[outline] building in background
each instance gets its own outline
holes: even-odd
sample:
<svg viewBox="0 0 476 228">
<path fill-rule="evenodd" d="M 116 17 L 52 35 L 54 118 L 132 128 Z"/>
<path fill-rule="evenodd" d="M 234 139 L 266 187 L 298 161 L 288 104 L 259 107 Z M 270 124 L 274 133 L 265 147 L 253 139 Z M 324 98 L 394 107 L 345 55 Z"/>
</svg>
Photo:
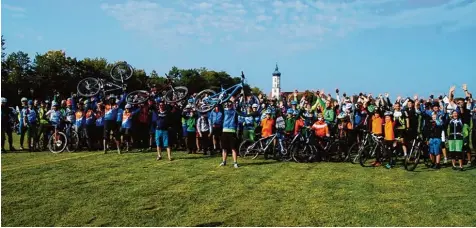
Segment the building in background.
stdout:
<svg viewBox="0 0 476 228">
<path fill-rule="evenodd" d="M 281 74 L 279 71 L 277 63 L 276 62 L 276 66 L 275 70 L 272 75 L 272 79 L 273 83 L 272 86 L 271 97 L 273 97 L 279 99 L 280 99 L 281 88 L 280 83 L 280 78 Z"/>
</svg>

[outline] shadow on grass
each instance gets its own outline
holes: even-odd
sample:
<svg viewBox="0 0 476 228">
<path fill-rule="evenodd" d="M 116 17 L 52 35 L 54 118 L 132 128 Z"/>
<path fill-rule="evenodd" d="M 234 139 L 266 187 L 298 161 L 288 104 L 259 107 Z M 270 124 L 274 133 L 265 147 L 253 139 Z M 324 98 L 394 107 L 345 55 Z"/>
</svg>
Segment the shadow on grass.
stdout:
<svg viewBox="0 0 476 228">
<path fill-rule="evenodd" d="M 241 166 L 256 166 L 265 165 L 278 164 L 281 162 L 275 161 L 261 161 L 261 162 L 245 163 L 241 163 Z"/>
<path fill-rule="evenodd" d="M 195 227 L 218 227 L 224 224 L 222 223 L 224 222 L 212 222 L 208 223 L 205 223 L 196 225 Z"/>
</svg>

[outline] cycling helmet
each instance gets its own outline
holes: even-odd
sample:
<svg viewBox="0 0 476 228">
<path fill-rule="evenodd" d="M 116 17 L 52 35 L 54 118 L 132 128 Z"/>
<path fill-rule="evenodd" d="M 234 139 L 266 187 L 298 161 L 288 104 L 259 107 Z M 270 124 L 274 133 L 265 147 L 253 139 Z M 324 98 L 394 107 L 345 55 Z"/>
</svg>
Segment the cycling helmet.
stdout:
<svg viewBox="0 0 476 228">
<path fill-rule="evenodd" d="M 259 105 L 255 103 L 255 104 L 252 105 L 252 108 L 258 108 L 259 106 Z"/>
<path fill-rule="evenodd" d="M 288 114 L 292 115 L 294 112 L 292 109 L 288 109 L 287 111 L 287 115 Z"/>
<path fill-rule="evenodd" d="M 116 99 L 116 96 L 114 94 L 110 94 L 112 95 L 109 95 L 109 99 Z"/>
<path fill-rule="evenodd" d="M 89 104 L 90 102 L 87 98 L 84 102 L 85 105 Z"/>
<path fill-rule="evenodd" d="M 341 113 L 336 117 L 339 119 L 344 119 L 349 116 L 345 113 L 343 112 Z"/>
<path fill-rule="evenodd" d="M 58 106 L 59 104 L 57 102 L 53 101 L 52 104 L 52 106 Z"/>
<path fill-rule="evenodd" d="M 271 110 L 267 109 L 265 112 L 265 114 L 271 114 Z"/>
<path fill-rule="evenodd" d="M 131 104 L 126 104 L 125 107 L 126 109 L 130 109 L 132 107 Z"/>
<path fill-rule="evenodd" d="M 28 100 L 28 105 L 33 105 L 33 101 L 32 100 Z"/>
<path fill-rule="evenodd" d="M 371 105 L 369 105 L 367 109 L 368 109 L 369 112 L 373 113 L 375 111 L 376 107 L 377 106 Z"/>
<path fill-rule="evenodd" d="M 22 99 L 21 97 L 21 102 L 27 102 L 29 100 L 25 97 L 23 97 Z"/>
<path fill-rule="evenodd" d="M 297 101 L 293 101 L 292 100 L 291 105 L 297 105 Z"/>
<path fill-rule="evenodd" d="M 158 103 L 162 102 L 162 99 L 159 97 L 158 96 L 155 100 L 156 103 Z"/>
<path fill-rule="evenodd" d="M 188 101 L 188 103 L 194 103 L 194 99 L 193 98 L 189 98 Z"/>
<path fill-rule="evenodd" d="M 392 116 L 393 114 L 393 112 L 391 111 L 386 111 L 384 114 L 384 116 Z"/>
<path fill-rule="evenodd" d="M 1 103 L 7 103 L 7 99 L 4 97 L 1 98 Z"/>
<path fill-rule="evenodd" d="M 304 117 L 307 118 L 312 118 L 313 116 L 313 114 L 309 112 L 305 112 L 307 113 L 304 113 Z"/>
<path fill-rule="evenodd" d="M 185 108 L 186 109 L 192 109 L 192 105 L 188 104 L 187 104 Z"/>
</svg>

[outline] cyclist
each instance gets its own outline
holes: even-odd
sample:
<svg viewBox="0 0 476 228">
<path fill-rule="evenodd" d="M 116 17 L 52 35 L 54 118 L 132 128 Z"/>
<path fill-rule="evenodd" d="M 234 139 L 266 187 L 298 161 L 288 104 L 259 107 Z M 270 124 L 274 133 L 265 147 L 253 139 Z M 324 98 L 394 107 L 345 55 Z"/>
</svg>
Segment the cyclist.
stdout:
<svg viewBox="0 0 476 228">
<path fill-rule="evenodd" d="M 384 114 L 385 118 L 384 129 L 384 143 L 387 148 L 391 149 L 395 147 L 396 146 L 395 137 L 395 128 L 396 124 L 393 118 L 393 116 L 394 112 L 390 111 L 386 111 Z M 392 168 L 393 165 L 390 163 L 392 163 L 391 158 L 392 154 L 389 152 L 387 152 L 386 157 L 389 162 L 385 167 L 388 169 Z"/>
<path fill-rule="evenodd" d="M 27 130 L 28 143 L 29 147 L 29 151 L 32 152 L 35 150 L 36 143 L 35 141 L 37 137 L 36 135 L 37 133 L 38 116 L 33 105 L 33 101 L 29 99 L 28 103 L 28 107 L 25 111 L 24 116 L 23 122 L 24 120 L 24 126 L 26 126 Z"/>
<path fill-rule="evenodd" d="M 407 156 L 407 150 L 405 138 L 406 134 L 406 130 L 410 127 L 409 125 L 410 123 L 408 117 L 408 112 L 405 111 L 401 109 L 401 106 L 399 102 L 396 102 L 394 106 L 393 116 L 394 118 L 396 131 L 395 129 L 395 137 L 402 143 L 402 147 L 404 155 L 405 156 Z"/>
<path fill-rule="evenodd" d="M 93 137 L 94 139 L 94 143 L 98 149 L 103 147 L 104 135 L 104 124 L 105 122 L 104 117 L 105 113 L 105 109 L 104 105 L 102 101 L 99 101 L 96 106 L 97 108 L 95 114 L 94 112 L 94 116 L 95 122 L 94 120 L 95 129 Z"/>
<path fill-rule="evenodd" d="M 166 147 L 168 159 L 170 161 L 172 160 L 171 153 L 171 149 L 169 143 L 169 134 L 168 129 L 170 125 L 170 117 L 171 119 L 170 113 L 166 108 L 165 104 L 161 99 L 158 102 L 157 112 L 152 113 L 153 117 L 152 118 L 155 122 L 154 127 L 155 125 L 155 138 L 157 149 L 157 156 L 156 160 L 161 160 L 162 149 Z"/>
<path fill-rule="evenodd" d="M 80 142 L 84 139 L 81 138 L 84 136 L 86 136 L 85 121 L 86 110 L 84 110 L 84 106 L 83 102 L 79 102 L 78 104 L 78 108 L 76 108 L 75 112 L 75 116 L 74 129 L 78 135 L 79 139 L 79 143 Z"/>
<path fill-rule="evenodd" d="M 247 140 L 248 139 L 252 141 L 255 141 L 255 130 L 257 125 L 256 118 L 257 117 L 250 116 L 246 116 L 248 117 L 244 117 L 243 124 L 243 140 Z M 253 107 L 248 107 L 247 113 L 250 114 L 254 112 Z M 252 104 L 255 105 L 257 104 Z"/>
<path fill-rule="evenodd" d="M 60 128 L 61 130 L 63 119 L 63 114 L 59 109 L 59 104 L 55 101 L 53 101 L 52 104 L 51 110 L 49 110 L 46 114 L 46 115 L 49 119 L 49 122 L 53 129 L 54 129 L 54 132 L 55 136 L 58 132 Z"/>
<path fill-rule="evenodd" d="M 285 133 L 288 137 L 293 135 L 294 129 L 296 122 L 296 115 L 294 115 L 295 111 L 291 108 L 286 111 L 287 115 L 285 121 Z"/>
<path fill-rule="evenodd" d="M 47 137 L 48 130 L 49 128 L 48 124 L 48 119 L 46 115 L 47 111 L 46 102 L 44 101 L 42 101 L 38 110 L 38 116 L 40 125 L 39 126 L 38 136 L 42 135 L 42 138 L 37 137 L 37 141 L 38 143 L 40 139 L 41 141 L 42 139 L 44 148 L 38 148 L 41 150 L 45 150 L 46 148 L 48 138 Z"/>
<path fill-rule="evenodd" d="M 126 146 L 126 152 L 130 151 L 129 150 L 130 144 L 130 130 L 132 126 L 132 119 L 135 114 L 139 113 L 140 109 L 141 108 L 136 108 L 135 110 L 131 110 L 132 108 L 131 104 L 125 104 L 125 109 L 122 114 L 122 119 L 120 127 L 120 132 L 122 136 Z M 118 148 L 118 153 L 120 154 L 121 153 L 120 148 Z"/>
<path fill-rule="evenodd" d="M 261 122 L 261 124 L 260 124 L 262 128 L 261 135 L 264 138 L 266 138 L 272 135 L 275 122 L 274 121 L 271 114 L 273 112 L 269 109 L 265 111 L 265 117 Z"/>
<path fill-rule="evenodd" d="M 213 144 L 214 150 L 219 150 L 220 146 L 220 137 L 222 133 L 223 123 L 223 114 L 220 110 L 220 108 L 218 105 L 213 109 L 215 110 L 211 111 L 209 117 L 212 123 L 213 128 L 212 132 L 213 136 Z"/>
<path fill-rule="evenodd" d="M 118 112 L 119 105 L 123 103 L 125 99 L 125 94 L 124 94 L 121 99 L 116 101 L 116 97 L 115 95 L 111 95 L 110 94 L 108 103 L 106 103 L 104 113 L 104 134 L 103 147 L 104 153 L 107 153 L 109 139 L 110 137 L 110 133 L 112 132 L 115 137 L 116 144 L 118 151 L 119 154 L 120 152 L 120 134 L 118 134 L 118 127 L 116 123 Z"/>
<path fill-rule="evenodd" d="M 220 166 L 226 166 L 227 155 L 228 151 L 232 150 L 232 155 L 234 163 L 234 168 L 238 168 L 237 157 L 237 142 L 236 133 L 238 122 L 237 114 L 236 112 L 236 108 L 233 103 L 235 98 L 232 96 L 228 102 L 223 105 L 224 111 L 223 132 L 221 137 L 222 155 L 222 163 L 220 163 Z"/>
<path fill-rule="evenodd" d="M 84 121 L 84 127 L 87 145 L 89 151 L 93 150 L 93 142 L 92 144 L 93 137 L 95 133 L 94 131 L 95 127 L 95 114 L 93 109 L 89 100 L 85 100 L 84 103 L 85 108 Z"/>
<path fill-rule="evenodd" d="M 429 138 L 428 145 L 429 143 L 429 150 L 430 158 L 433 164 L 431 168 L 435 169 L 439 169 L 440 167 L 440 161 L 441 157 L 440 153 L 442 140 L 445 137 L 443 133 L 443 126 L 441 121 L 437 118 L 437 114 L 435 112 L 432 116 L 432 119 L 426 127 L 425 131 L 425 135 Z"/>
<path fill-rule="evenodd" d="M 212 132 L 213 129 L 211 121 L 208 117 L 208 113 L 202 113 L 200 117 L 197 121 L 197 131 L 199 135 L 200 147 L 203 151 L 204 156 L 208 154 L 206 153 L 210 153 L 209 142 Z"/>
<path fill-rule="evenodd" d="M 455 109 L 452 113 L 452 118 L 449 123 L 448 128 L 448 141 L 449 153 L 451 157 L 452 161 L 453 170 L 457 170 L 456 164 L 456 160 L 458 160 L 459 164 L 459 170 L 463 172 L 463 129 L 464 125 L 462 121 L 459 116 L 459 114 Z"/>
<path fill-rule="evenodd" d="M 5 141 L 6 137 L 4 136 L 8 136 L 8 140 L 10 151 L 15 151 L 15 148 L 13 147 L 12 128 L 14 125 L 17 118 L 15 116 L 16 114 L 13 108 L 7 107 L 7 99 L 3 97 L 1 99 L 1 126 L 2 138 L 1 151 L 4 152 L 5 150 Z"/>
<path fill-rule="evenodd" d="M 380 137 L 383 135 L 383 131 L 384 121 L 380 115 L 380 112 L 376 110 L 372 116 L 371 132 L 378 137 Z M 381 165 L 380 161 L 381 157 L 381 152 L 378 148 L 377 150 L 375 150 L 376 155 L 376 159 L 371 165 L 375 167 L 377 167 Z"/>
<path fill-rule="evenodd" d="M 19 120 L 19 126 L 20 142 L 20 150 L 24 150 L 24 146 L 23 148 L 25 134 L 27 130 L 27 128 L 25 125 L 25 120 L 24 122 L 25 114 L 25 113 L 28 108 L 27 104 L 28 100 L 26 97 L 22 97 L 24 98 L 21 98 L 21 103 L 22 105 L 21 110 L 18 110 Z"/>
<path fill-rule="evenodd" d="M 72 98 L 68 98 L 66 101 L 66 107 L 64 111 L 65 121 L 66 119 L 65 124 L 66 134 L 69 138 L 71 135 L 71 128 L 74 126 L 75 120 L 76 105 L 73 99 Z"/>
</svg>

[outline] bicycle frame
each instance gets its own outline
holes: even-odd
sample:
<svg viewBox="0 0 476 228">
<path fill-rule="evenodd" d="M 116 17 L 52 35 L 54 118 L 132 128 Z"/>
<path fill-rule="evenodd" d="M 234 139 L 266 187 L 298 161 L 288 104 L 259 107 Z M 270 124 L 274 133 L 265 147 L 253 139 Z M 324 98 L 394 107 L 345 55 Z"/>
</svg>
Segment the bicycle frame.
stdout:
<svg viewBox="0 0 476 228">
<path fill-rule="evenodd" d="M 121 86 L 118 85 L 114 83 L 106 81 L 106 80 L 97 78 L 99 79 L 100 84 L 100 88 L 103 92 L 104 93 L 115 91 L 123 89 L 124 86 L 124 82 L 122 82 L 123 85 Z M 104 89 L 107 87 L 113 87 L 110 89 Z"/>
</svg>

